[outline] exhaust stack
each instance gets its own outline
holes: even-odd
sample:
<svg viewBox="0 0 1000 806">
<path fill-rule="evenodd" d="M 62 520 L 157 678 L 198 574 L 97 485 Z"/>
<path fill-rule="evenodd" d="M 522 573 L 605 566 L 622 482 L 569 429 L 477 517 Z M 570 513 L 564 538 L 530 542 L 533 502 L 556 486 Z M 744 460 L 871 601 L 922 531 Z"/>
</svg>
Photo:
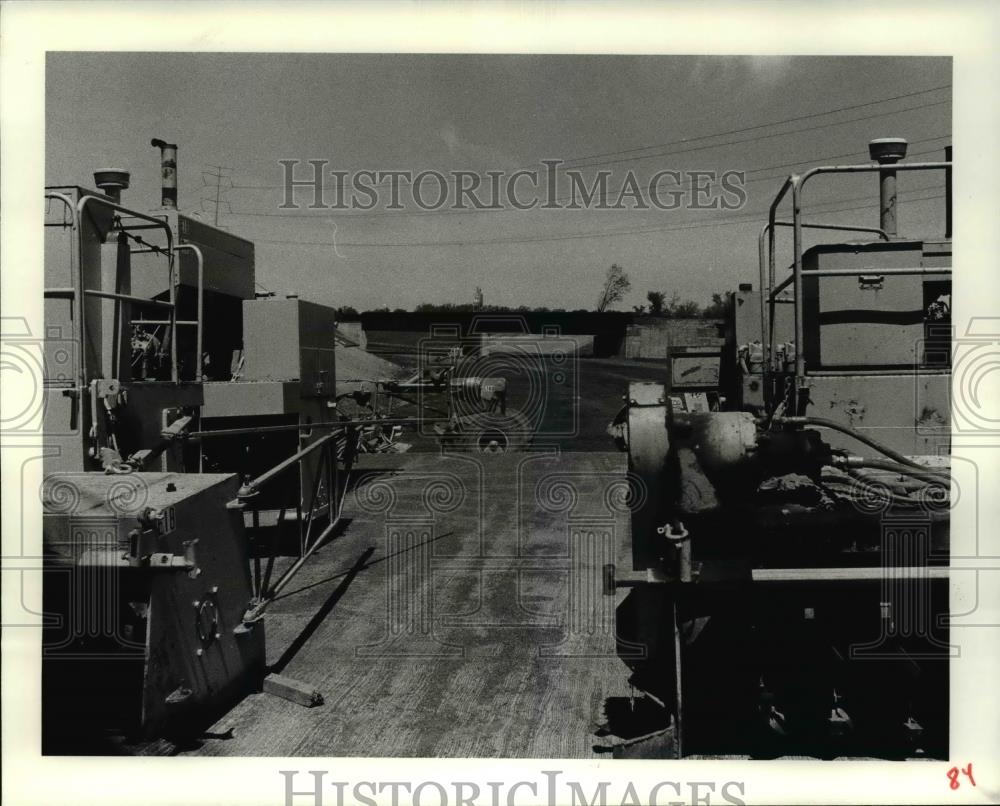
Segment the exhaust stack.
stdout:
<svg viewBox="0 0 1000 806">
<path fill-rule="evenodd" d="M 880 226 L 890 238 L 897 237 L 897 206 L 896 171 L 888 166 L 880 172 Z M 881 165 L 890 166 L 898 162 L 906 156 L 908 143 L 904 138 L 881 138 L 870 141 L 869 146 L 870 157 Z"/>
<path fill-rule="evenodd" d="M 946 208 L 946 225 L 945 238 L 952 238 L 952 167 L 945 170 L 945 180 L 946 186 L 945 190 Z M 951 163 L 953 160 L 953 146 L 948 146 L 944 148 L 945 154 L 945 161 Z"/>
<path fill-rule="evenodd" d="M 94 180 L 96 187 L 109 197 L 118 205 L 121 201 L 121 193 L 124 189 L 128 189 L 130 185 L 130 174 L 128 171 L 113 169 L 98 171 L 94 172 Z"/>
<path fill-rule="evenodd" d="M 168 143 L 155 138 L 151 140 L 151 145 L 160 149 L 161 153 L 161 174 L 162 178 L 161 193 L 161 205 L 165 208 L 177 209 L 177 176 L 176 172 L 177 150 L 177 145 Z"/>
</svg>

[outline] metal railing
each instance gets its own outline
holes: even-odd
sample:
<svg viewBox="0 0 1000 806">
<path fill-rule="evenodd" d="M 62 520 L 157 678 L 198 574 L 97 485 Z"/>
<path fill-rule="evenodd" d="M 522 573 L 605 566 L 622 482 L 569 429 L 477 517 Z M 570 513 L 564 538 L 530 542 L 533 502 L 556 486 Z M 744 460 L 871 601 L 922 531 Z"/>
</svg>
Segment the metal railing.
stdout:
<svg viewBox="0 0 1000 806">
<path fill-rule="evenodd" d="M 82 272 L 78 271 L 79 232 L 78 219 L 76 208 L 71 198 L 64 194 L 47 190 L 44 198 L 61 201 L 69 213 L 70 239 L 70 278 L 75 287 L 65 290 L 73 294 L 72 299 L 82 299 L 83 292 L 82 281 Z M 85 340 L 85 315 L 84 306 L 80 304 L 75 312 L 78 324 L 77 329 L 78 356 L 77 373 L 77 388 L 83 390 L 87 385 Z M 49 297 L 48 289 L 44 291 L 43 297 Z M 57 293 L 51 296 L 58 298 Z"/>
<path fill-rule="evenodd" d="M 164 231 L 167 243 L 167 247 L 165 251 L 168 262 L 169 303 L 165 304 L 161 301 L 140 299 L 123 299 L 123 301 L 134 301 L 143 304 L 151 304 L 169 309 L 171 379 L 175 384 L 178 380 L 176 309 L 176 281 L 173 248 L 173 236 L 168 223 L 148 215 L 134 211 L 108 199 L 86 194 L 77 204 L 77 215 L 80 220 L 88 205 L 93 204 L 145 221 L 154 227 Z M 119 219 L 118 226 L 124 230 L 125 226 Z M 108 298 L 122 298 L 127 295 L 116 295 Z"/>
<path fill-rule="evenodd" d="M 181 250 L 189 250 L 195 255 L 197 263 L 196 316 L 195 320 L 174 320 L 174 326 L 192 326 L 196 328 L 195 382 L 203 380 L 203 346 L 204 272 L 204 258 L 202 250 L 195 244 L 182 243 L 174 245 L 173 250 L 175 254 Z M 132 319 L 132 324 L 145 325 L 159 325 L 170 324 L 169 320 Z M 145 253 L 153 250 L 145 250 L 133 250 L 133 253 Z"/>
<path fill-rule="evenodd" d="M 803 189 L 808 179 L 823 174 L 872 173 L 887 171 L 925 171 L 942 170 L 950 173 L 952 162 L 900 163 L 890 165 L 874 164 L 815 167 L 800 175 L 794 173 L 785 180 L 770 206 L 767 224 L 763 228 L 758 238 L 761 289 L 761 326 L 764 357 L 764 394 L 770 397 L 770 375 L 774 371 L 773 356 L 775 305 L 786 300 L 777 297 L 790 284 L 793 288 L 795 358 L 796 383 L 803 383 L 807 373 L 804 346 L 803 285 L 803 230 L 808 228 L 870 232 L 888 240 L 888 236 L 881 228 L 860 226 L 804 223 L 802 219 Z M 793 231 L 793 253 L 792 274 L 776 286 L 776 261 L 775 236 L 777 227 L 791 227 Z M 950 268 L 944 267 L 929 269 L 875 269 L 868 268 L 809 271 L 809 276 L 859 276 L 873 274 L 950 274 Z M 792 201 L 792 222 L 776 220 L 777 209 L 790 190 Z"/>
<path fill-rule="evenodd" d="M 253 599 L 243 618 L 241 630 L 260 619 L 270 604 L 301 569 L 316 550 L 326 543 L 339 526 L 351 471 L 360 449 L 360 442 L 365 430 L 374 424 L 391 426 L 424 422 L 423 418 L 391 418 L 383 420 L 363 419 L 300 424 L 253 426 L 190 432 L 184 438 L 202 440 L 208 438 L 257 435 L 295 430 L 302 431 L 330 430 L 329 434 L 318 438 L 258 476 L 245 481 L 228 507 L 251 515 L 251 536 L 256 544 L 264 528 L 259 520 L 262 509 L 255 501 L 263 489 L 282 479 L 294 468 L 301 470 L 304 462 L 318 451 L 322 452 L 308 500 L 303 499 L 300 493 L 295 509 L 299 531 L 299 557 L 272 586 L 271 582 L 287 507 L 281 508 L 272 532 L 266 566 L 262 568 L 260 554 L 253 557 L 252 582 Z M 320 484 L 325 479 L 326 503 L 321 501 Z M 313 536 L 314 530 L 326 515 L 326 522 L 319 533 Z"/>
<path fill-rule="evenodd" d="M 48 288 L 44 290 L 44 298 L 62 298 L 77 301 L 77 339 L 80 344 L 78 378 L 80 389 L 85 387 L 89 378 L 86 362 L 87 327 L 83 299 L 87 296 L 127 303 L 154 306 L 169 310 L 168 324 L 170 329 L 171 381 L 178 382 L 176 294 L 173 236 L 168 223 L 159 219 L 129 209 L 109 199 L 88 194 L 81 197 L 76 204 L 66 195 L 54 192 L 45 192 L 45 198 L 61 201 L 71 213 L 71 239 L 70 262 L 73 286 L 69 288 Z M 169 300 L 158 300 L 102 290 L 84 288 L 83 273 L 80 256 L 82 252 L 82 230 L 80 223 L 88 205 L 96 205 L 147 222 L 143 228 L 163 229 L 168 245 L 163 251 L 168 261 L 168 272 Z M 116 226 L 123 231 L 128 229 L 116 215 Z"/>
<path fill-rule="evenodd" d="M 296 505 L 300 544 L 299 556 L 275 583 L 271 583 L 279 548 L 280 537 L 287 507 L 282 507 L 272 531 L 265 567 L 261 566 L 261 553 L 253 552 L 252 600 L 242 620 L 243 629 L 261 618 L 269 605 L 291 581 L 317 549 L 326 544 L 339 526 L 349 478 L 356 452 L 356 426 L 344 425 L 313 441 L 259 476 L 245 481 L 230 507 L 244 513 L 249 511 L 252 519 L 251 536 L 255 548 L 260 542 L 262 531 L 260 520 L 261 507 L 254 505 L 261 491 L 294 468 L 301 472 L 306 461 L 318 452 L 319 458 L 308 500 L 300 495 Z M 210 436 L 214 432 L 197 432 L 191 436 Z M 325 516 L 325 523 L 317 534 L 313 534 Z M 320 492 L 325 487 L 325 503 Z"/>
<path fill-rule="evenodd" d="M 773 355 L 772 351 L 774 336 L 775 304 L 794 301 L 776 297 L 786 287 L 787 282 L 775 288 L 775 267 L 773 257 L 773 232 L 776 227 L 794 227 L 793 221 L 769 221 L 762 229 L 758 237 L 760 300 L 760 311 L 762 350 L 764 358 L 764 393 L 766 402 L 770 403 L 770 372 L 773 365 Z M 882 228 L 861 226 L 818 223 L 802 223 L 804 228 L 838 231 L 865 232 L 876 234 L 888 242 L 889 238 Z"/>
</svg>

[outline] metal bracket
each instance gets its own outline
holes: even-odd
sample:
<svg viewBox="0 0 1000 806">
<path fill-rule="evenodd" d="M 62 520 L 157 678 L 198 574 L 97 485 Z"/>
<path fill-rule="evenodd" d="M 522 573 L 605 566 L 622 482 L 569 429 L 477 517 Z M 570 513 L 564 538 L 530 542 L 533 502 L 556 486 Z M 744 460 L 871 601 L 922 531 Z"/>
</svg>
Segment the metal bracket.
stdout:
<svg viewBox="0 0 1000 806">
<path fill-rule="evenodd" d="M 165 703 L 169 706 L 176 706 L 181 705 L 191 698 L 193 693 L 192 689 L 184 685 L 179 686 L 165 698 Z"/>
<path fill-rule="evenodd" d="M 248 606 L 241 620 L 244 627 L 251 627 L 255 624 L 262 621 L 264 617 L 264 611 L 270 600 L 266 599 L 254 599 Z"/>
<path fill-rule="evenodd" d="M 667 522 L 662 526 L 657 528 L 657 534 L 663 535 L 669 540 L 675 543 L 678 543 L 691 537 L 681 521 L 676 521 L 673 523 Z"/>
<path fill-rule="evenodd" d="M 161 431 L 161 438 L 169 440 L 186 436 L 185 432 L 191 424 L 193 417 L 188 415 L 184 415 L 179 417 L 164 427 Z"/>
<path fill-rule="evenodd" d="M 158 552 L 149 555 L 143 565 L 155 570 L 179 570 L 192 571 L 197 570 L 193 562 L 187 556 L 163 552 Z"/>
<path fill-rule="evenodd" d="M 123 557 L 132 567 L 145 568 L 152 570 L 186 571 L 191 579 L 199 577 L 201 571 L 196 562 L 195 546 L 197 539 L 183 542 L 184 553 L 182 555 L 169 552 L 158 552 L 153 550 L 160 535 L 156 528 L 147 528 L 143 530 L 133 530 L 129 536 L 129 550 Z"/>
<path fill-rule="evenodd" d="M 129 542 L 128 551 L 123 555 L 123 559 L 127 560 L 130 565 L 136 566 L 141 564 L 142 559 L 153 555 L 156 544 L 157 533 L 151 529 L 135 530 L 129 532 Z"/>
<path fill-rule="evenodd" d="M 884 286 L 884 275 L 876 275 L 858 275 L 858 285 L 861 290 L 881 290 Z"/>
<path fill-rule="evenodd" d="M 103 399 L 110 409 L 122 402 L 119 397 L 123 392 L 120 382 L 116 379 L 108 379 L 100 378 L 92 382 L 95 386 L 97 396 Z"/>
</svg>

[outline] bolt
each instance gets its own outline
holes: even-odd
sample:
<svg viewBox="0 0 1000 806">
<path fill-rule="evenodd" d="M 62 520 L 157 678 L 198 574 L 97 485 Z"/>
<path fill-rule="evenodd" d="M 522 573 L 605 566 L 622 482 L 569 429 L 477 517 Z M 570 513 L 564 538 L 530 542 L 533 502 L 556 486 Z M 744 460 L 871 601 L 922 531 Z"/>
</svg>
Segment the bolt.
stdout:
<svg viewBox="0 0 1000 806">
<path fill-rule="evenodd" d="M 196 608 L 200 607 L 201 603 L 198 599 L 193 602 L 193 606 Z"/>
<path fill-rule="evenodd" d="M 213 594 L 217 594 L 220 588 L 216 585 L 211 588 L 210 591 Z"/>
<path fill-rule="evenodd" d="M 166 491 L 169 492 L 175 492 L 177 488 L 175 484 L 173 482 L 169 482 L 166 486 Z"/>
<path fill-rule="evenodd" d="M 200 657 L 204 655 L 204 650 L 203 648 L 199 648 L 195 651 L 196 656 Z"/>
</svg>

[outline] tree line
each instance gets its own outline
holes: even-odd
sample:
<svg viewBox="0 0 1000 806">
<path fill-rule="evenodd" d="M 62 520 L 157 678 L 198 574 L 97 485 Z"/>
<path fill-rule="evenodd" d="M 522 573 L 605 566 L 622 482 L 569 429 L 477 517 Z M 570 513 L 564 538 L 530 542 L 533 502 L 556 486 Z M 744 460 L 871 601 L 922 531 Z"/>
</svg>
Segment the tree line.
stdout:
<svg viewBox="0 0 1000 806">
<path fill-rule="evenodd" d="M 438 303 L 426 302 L 418 304 L 412 312 L 427 314 L 469 313 L 581 313 L 606 312 L 613 305 L 622 301 L 631 290 L 630 278 L 620 265 L 614 264 L 607 270 L 594 310 L 580 309 L 551 308 L 544 306 L 510 306 L 481 304 L 476 302 L 464 303 Z M 713 293 L 710 304 L 702 305 L 690 299 L 683 299 L 676 292 L 668 299 L 665 291 L 651 290 L 646 293 L 646 304 L 632 306 L 632 314 L 669 318 L 723 318 L 732 303 L 733 292 Z M 360 319 L 361 313 L 350 305 L 336 308 L 339 321 L 356 321 Z M 411 312 L 406 309 L 384 307 L 365 312 L 404 314 Z"/>
</svg>

